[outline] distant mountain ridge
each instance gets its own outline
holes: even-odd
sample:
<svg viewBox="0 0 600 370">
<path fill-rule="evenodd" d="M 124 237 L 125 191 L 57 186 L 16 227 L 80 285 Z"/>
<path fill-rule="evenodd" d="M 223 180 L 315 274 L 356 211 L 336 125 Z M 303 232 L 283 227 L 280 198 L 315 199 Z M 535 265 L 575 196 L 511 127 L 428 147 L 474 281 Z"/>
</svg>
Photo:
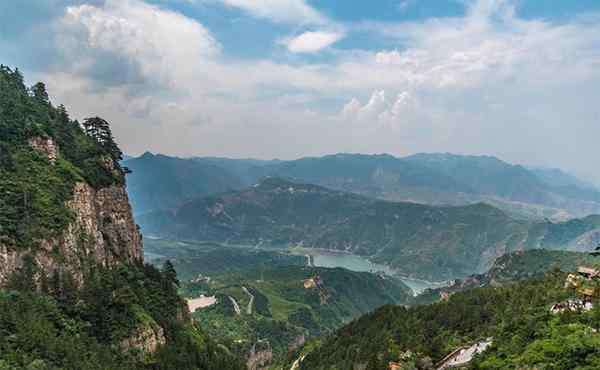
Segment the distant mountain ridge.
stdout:
<svg viewBox="0 0 600 370">
<path fill-rule="evenodd" d="M 166 209 L 174 207 L 191 198 L 208 195 L 231 189 L 238 189 L 242 187 L 242 181 L 238 176 L 227 170 L 207 162 L 184 159 L 146 152 L 139 157 L 125 160 L 124 165 L 131 169 L 132 173 L 127 176 L 129 193 L 136 215 L 158 209 Z"/>
<path fill-rule="evenodd" d="M 237 244 L 281 246 L 300 245 L 305 247 L 340 250 L 372 257 L 376 261 L 389 264 L 403 274 L 415 277 L 437 280 L 459 277 L 487 270 L 495 258 L 505 253 L 517 250 L 537 248 L 585 250 L 593 247 L 600 236 L 600 216 L 592 216 L 563 223 L 532 223 L 513 219 L 497 208 L 481 203 L 465 206 L 432 206 L 413 203 L 383 201 L 351 193 L 333 190 L 316 185 L 295 183 L 279 178 L 266 178 L 258 184 L 246 189 L 195 199 L 174 210 L 153 212 L 139 218 L 140 225 L 147 233 L 181 239 L 226 242 Z"/>
<path fill-rule="evenodd" d="M 262 178 L 268 176 L 288 178 L 297 182 L 312 183 L 335 189 L 387 200 L 402 201 L 435 205 L 462 205 L 485 202 L 502 209 L 517 218 L 541 220 L 545 218 L 560 220 L 600 213 L 600 192 L 582 181 L 559 170 L 535 169 L 510 164 L 491 156 L 468 156 L 445 153 L 417 154 L 401 158 L 388 155 L 338 154 L 319 157 L 308 157 L 290 161 L 216 158 L 212 157 L 184 159 L 157 155 L 146 155 L 123 162 L 134 171 L 128 178 L 132 203 L 137 214 L 157 209 L 170 209 L 185 200 L 231 190 L 237 190 L 256 183 Z"/>
</svg>

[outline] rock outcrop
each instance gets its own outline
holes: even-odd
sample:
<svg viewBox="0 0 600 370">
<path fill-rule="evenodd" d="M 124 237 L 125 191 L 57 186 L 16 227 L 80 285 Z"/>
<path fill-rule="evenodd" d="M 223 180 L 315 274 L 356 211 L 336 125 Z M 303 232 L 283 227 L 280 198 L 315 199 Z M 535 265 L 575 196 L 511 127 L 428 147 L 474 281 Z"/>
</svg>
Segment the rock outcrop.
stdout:
<svg viewBox="0 0 600 370">
<path fill-rule="evenodd" d="M 58 147 L 52 138 L 39 136 L 29 138 L 29 145 L 35 150 L 46 156 L 53 165 L 58 157 Z"/>
<path fill-rule="evenodd" d="M 265 368 L 270 364 L 273 359 L 273 355 L 271 346 L 269 342 L 265 340 L 260 340 L 254 344 L 250 351 L 248 355 L 247 364 L 247 370 L 257 370 Z"/>
<path fill-rule="evenodd" d="M 121 342 L 121 347 L 124 351 L 135 350 L 139 352 L 143 355 L 155 353 L 159 347 L 166 344 L 166 339 L 163 328 L 153 322 L 151 324 L 138 327 L 134 330 L 133 334 L 128 337 Z"/>
<path fill-rule="evenodd" d="M 74 220 L 59 237 L 39 241 L 38 245 L 25 250 L 7 245 L 0 244 L 0 285 L 3 285 L 15 270 L 22 266 L 25 256 L 30 255 L 42 272 L 49 276 L 55 272 L 69 271 L 80 285 L 87 265 L 113 266 L 120 263 L 134 263 L 143 259 L 142 238 L 138 228 L 134 221 L 125 186 L 115 185 L 98 190 L 82 182 L 76 184 L 73 191 L 73 196 L 68 205 L 74 216 Z"/>
</svg>

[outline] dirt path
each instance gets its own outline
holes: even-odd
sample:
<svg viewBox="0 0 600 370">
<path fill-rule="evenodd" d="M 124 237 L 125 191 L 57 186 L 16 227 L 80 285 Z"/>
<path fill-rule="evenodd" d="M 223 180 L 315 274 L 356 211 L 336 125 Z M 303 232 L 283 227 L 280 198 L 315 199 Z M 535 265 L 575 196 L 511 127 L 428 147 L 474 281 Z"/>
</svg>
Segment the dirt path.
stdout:
<svg viewBox="0 0 600 370">
<path fill-rule="evenodd" d="M 247 307 L 246 313 L 249 315 L 253 314 L 252 313 L 252 308 L 254 300 L 254 295 L 250 293 L 250 292 L 246 287 L 242 286 L 242 288 L 246 294 L 250 297 L 250 300 Z"/>
</svg>

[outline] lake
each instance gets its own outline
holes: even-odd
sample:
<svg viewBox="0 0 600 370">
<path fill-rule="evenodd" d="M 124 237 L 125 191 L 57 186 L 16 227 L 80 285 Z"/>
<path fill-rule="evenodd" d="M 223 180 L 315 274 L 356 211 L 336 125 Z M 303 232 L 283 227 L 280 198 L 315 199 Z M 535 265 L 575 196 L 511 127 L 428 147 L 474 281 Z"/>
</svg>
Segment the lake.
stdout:
<svg viewBox="0 0 600 370">
<path fill-rule="evenodd" d="M 369 272 L 376 273 L 381 272 L 387 275 L 392 276 L 400 280 L 413 290 L 415 295 L 422 293 L 425 289 L 442 287 L 448 284 L 444 282 L 432 282 L 424 280 L 408 278 L 399 276 L 393 269 L 385 265 L 374 263 L 365 257 L 353 254 L 328 251 L 314 249 L 294 248 L 293 253 L 298 253 L 312 256 L 312 263 L 317 267 L 326 267 L 330 268 L 339 267 L 358 272 Z"/>
</svg>

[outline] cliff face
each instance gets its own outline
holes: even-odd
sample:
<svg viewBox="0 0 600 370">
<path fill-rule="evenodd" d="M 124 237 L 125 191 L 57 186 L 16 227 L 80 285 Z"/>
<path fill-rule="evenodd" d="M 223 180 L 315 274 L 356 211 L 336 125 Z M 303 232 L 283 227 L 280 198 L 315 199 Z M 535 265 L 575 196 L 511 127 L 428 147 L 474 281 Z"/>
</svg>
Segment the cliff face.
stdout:
<svg viewBox="0 0 600 370">
<path fill-rule="evenodd" d="M 121 348 L 125 351 L 134 349 L 139 351 L 141 355 L 155 353 L 160 347 L 166 345 L 166 339 L 163 328 L 154 323 L 148 325 L 137 327 L 132 335 L 121 342 Z"/>
<path fill-rule="evenodd" d="M 83 281 L 83 274 L 87 266 L 93 265 L 112 266 L 121 263 L 134 263 L 143 260 L 142 238 L 138 228 L 134 221 L 125 186 L 114 185 L 97 190 L 84 182 L 77 182 L 74 187 L 72 199 L 68 203 L 68 208 L 74 213 L 74 220 L 59 237 L 40 240 L 36 248 L 24 249 L 0 244 L 0 286 L 6 283 L 13 272 L 22 266 L 25 256 L 31 255 L 42 272 L 49 276 L 56 272 L 70 272 L 80 286 Z M 52 163 L 56 157 L 57 147 L 51 140 L 34 139 L 29 142 L 33 148 L 45 154 Z"/>
</svg>

